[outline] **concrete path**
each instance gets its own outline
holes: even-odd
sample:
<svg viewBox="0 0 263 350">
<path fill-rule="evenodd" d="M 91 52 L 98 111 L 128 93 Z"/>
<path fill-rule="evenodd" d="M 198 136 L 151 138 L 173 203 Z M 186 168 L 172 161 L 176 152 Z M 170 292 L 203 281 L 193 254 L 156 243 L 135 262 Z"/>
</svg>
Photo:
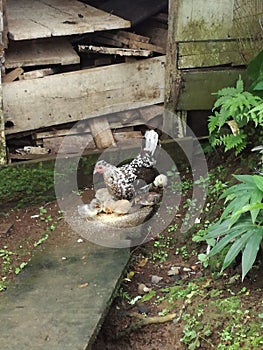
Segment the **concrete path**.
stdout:
<svg viewBox="0 0 263 350">
<path fill-rule="evenodd" d="M 79 237 L 73 233 L 58 245 L 46 244 L 43 250 L 36 254 L 29 264 L 4 293 L 0 294 L 0 349 L 7 350 L 78 350 L 89 349 L 94 340 L 112 299 L 116 287 L 129 260 L 130 255 L 128 248 L 123 249 L 105 248 L 88 242 L 78 243 Z"/>
</svg>

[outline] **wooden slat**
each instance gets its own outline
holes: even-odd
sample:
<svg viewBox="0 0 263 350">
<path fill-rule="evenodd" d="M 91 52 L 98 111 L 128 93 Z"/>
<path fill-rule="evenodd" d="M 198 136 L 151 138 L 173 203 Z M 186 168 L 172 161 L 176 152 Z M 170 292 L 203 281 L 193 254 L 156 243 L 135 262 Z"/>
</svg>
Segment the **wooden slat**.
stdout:
<svg viewBox="0 0 263 350">
<path fill-rule="evenodd" d="M 150 121 L 156 117 L 156 116 L 161 115 L 163 114 L 164 108 L 163 106 L 149 106 L 151 107 L 141 108 L 139 111 L 141 116 L 146 123 Z"/>
<path fill-rule="evenodd" d="M 214 2 L 203 0 L 188 0 L 186 1 L 178 1 L 178 11 L 176 14 L 176 30 L 174 33 L 176 41 L 213 40 L 218 39 L 228 39 L 232 28 L 233 12 L 234 0 L 222 0 Z"/>
<path fill-rule="evenodd" d="M 9 30 L 9 35 L 12 40 L 23 40 L 41 38 L 55 36 L 63 36 L 105 30 L 124 28 L 130 27 L 130 22 L 95 8 L 76 0 L 19 0 L 8 0 L 7 6 L 7 10 Z"/>
<path fill-rule="evenodd" d="M 127 56 L 131 56 L 148 57 L 152 55 L 152 51 L 140 49 L 141 48 L 136 49 L 120 48 L 115 48 L 102 46 L 86 45 L 78 45 L 80 52 L 89 52 L 103 54 L 112 55 Z"/>
<path fill-rule="evenodd" d="M 108 120 L 105 116 L 100 118 L 94 118 L 89 120 L 89 125 L 93 138 L 98 149 L 102 149 L 107 148 L 112 146 L 116 146 L 116 144 L 112 134 Z"/>
<path fill-rule="evenodd" d="M 164 99 L 165 56 L 161 56 L 130 63 L 125 63 L 48 76 L 41 79 L 14 81 L 16 82 L 3 84 L 3 99 L 5 120 L 14 123 L 12 127 L 6 129 L 6 134 L 9 134 L 41 128 L 109 114 L 161 103 Z"/>
<path fill-rule="evenodd" d="M 3 75 L 3 81 L 4 83 L 11 82 L 15 80 L 23 74 L 23 72 L 24 72 L 22 68 L 17 68 L 13 70 L 12 71 L 5 75 Z"/>
<path fill-rule="evenodd" d="M 239 51 L 238 41 L 222 41 L 218 42 L 212 41 L 207 42 L 196 42 L 178 43 L 178 68 L 181 69 L 194 68 L 215 66 L 222 65 L 243 65 L 245 62 Z M 254 55 L 253 51 L 251 53 L 251 59 Z"/>
<path fill-rule="evenodd" d="M 24 73 L 21 79 L 35 79 L 42 78 L 46 76 L 51 75 L 57 72 L 57 69 L 55 68 L 42 68 L 44 69 L 39 69 L 30 71 L 28 72 L 24 72 Z"/>
<path fill-rule="evenodd" d="M 178 102 L 177 110 L 211 110 L 216 99 L 214 93 L 223 88 L 227 86 L 235 86 L 237 78 L 240 74 L 244 81 L 247 81 L 247 77 L 245 69 L 229 69 L 227 70 L 213 70 L 201 71 L 197 72 L 183 71 L 183 75 L 184 87 L 179 97 Z"/>
<path fill-rule="evenodd" d="M 70 42 L 65 38 L 54 38 L 50 39 L 42 39 L 29 41 L 11 42 L 10 43 L 6 56 L 5 66 L 7 69 L 11 68 L 29 66 L 43 65 L 60 64 L 62 65 L 77 64 L 80 62 L 80 58 L 76 52 L 73 48 Z"/>
<path fill-rule="evenodd" d="M 177 29 L 175 33 L 175 41 L 216 40 L 238 39 L 251 37 L 258 38 L 262 38 L 262 30 L 259 23 L 260 17 L 262 17 L 263 7 L 262 1 L 258 0 L 222 0 L 214 2 L 206 0 L 189 0 L 185 1 L 179 1 L 179 6 L 177 14 Z"/>
<path fill-rule="evenodd" d="M 59 153 L 57 152 L 64 153 L 79 153 L 80 149 L 80 145 L 86 144 L 86 149 L 94 149 L 96 148 L 92 135 L 90 134 L 85 133 L 85 134 L 74 135 L 70 135 L 61 137 L 54 137 L 48 138 L 43 140 L 43 146 L 46 148 L 51 150 L 51 153 Z M 63 148 L 60 148 L 60 147 L 63 141 Z"/>
<path fill-rule="evenodd" d="M 126 132 L 115 132 L 114 134 L 114 138 L 117 143 L 134 143 L 134 140 L 137 139 L 142 139 L 142 135 L 140 131 L 128 131 Z"/>
</svg>

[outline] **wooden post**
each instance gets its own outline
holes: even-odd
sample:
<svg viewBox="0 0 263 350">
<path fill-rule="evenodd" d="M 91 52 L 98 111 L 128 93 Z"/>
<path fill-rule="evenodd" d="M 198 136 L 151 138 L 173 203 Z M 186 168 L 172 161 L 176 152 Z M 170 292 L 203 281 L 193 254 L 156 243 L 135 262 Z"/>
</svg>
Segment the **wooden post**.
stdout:
<svg viewBox="0 0 263 350">
<path fill-rule="evenodd" d="M 166 61 L 165 89 L 164 107 L 163 124 L 163 131 L 169 135 L 174 138 L 179 137 L 184 137 L 185 135 L 183 131 L 184 129 L 184 122 L 181 117 L 183 113 L 177 113 L 177 107 L 181 86 L 182 79 L 181 74 L 177 66 L 177 55 L 178 57 L 177 48 L 176 38 L 177 26 L 177 16 L 179 5 L 179 0 L 170 0 L 169 3 L 168 30 Z"/>
<path fill-rule="evenodd" d="M 5 125 L 3 111 L 2 89 L 2 81 L 1 77 L 2 73 L 2 65 L 4 54 L 4 49 L 7 45 L 7 35 L 6 29 L 7 31 L 7 26 L 5 25 L 6 21 L 6 11 L 5 13 L 6 5 L 6 1 L 4 0 L 0 0 L 0 69 L 0 122 L 0 164 L 5 164 L 6 162 L 6 152 L 5 131 Z"/>
</svg>

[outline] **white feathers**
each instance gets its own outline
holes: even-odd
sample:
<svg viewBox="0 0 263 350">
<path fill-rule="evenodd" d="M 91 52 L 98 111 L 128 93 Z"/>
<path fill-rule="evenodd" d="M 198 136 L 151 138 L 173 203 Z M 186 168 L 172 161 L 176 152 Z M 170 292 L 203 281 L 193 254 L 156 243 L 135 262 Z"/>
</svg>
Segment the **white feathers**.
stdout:
<svg viewBox="0 0 263 350">
<path fill-rule="evenodd" d="M 89 204 L 82 204 L 84 205 L 79 205 L 78 207 L 78 211 L 79 215 L 83 218 L 87 218 L 90 217 L 90 218 L 94 217 L 98 214 L 98 210 L 94 208 L 91 208 Z"/>
<path fill-rule="evenodd" d="M 153 183 L 155 187 L 163 188 L 167 186 L 168 182 L 168 179 L 166 175 L 162 174 L 161 174 L 157 176 L 156 177 Z"/>
<path fill-rule="evenodd" d="M 260 151 L 258 152 L 263 153 L 263 146 L 261 145 L 259 146 L 254 147 L 251 151 Z"/>
<path fill-rule="evenodd" d="M 158 142 L 158 133 L 153 130 L 147 130 L 145 134 L 145 144 L 144 151 L 148 152 L 153 156 L 154 153 L 156 149 Z"/>
</svg>

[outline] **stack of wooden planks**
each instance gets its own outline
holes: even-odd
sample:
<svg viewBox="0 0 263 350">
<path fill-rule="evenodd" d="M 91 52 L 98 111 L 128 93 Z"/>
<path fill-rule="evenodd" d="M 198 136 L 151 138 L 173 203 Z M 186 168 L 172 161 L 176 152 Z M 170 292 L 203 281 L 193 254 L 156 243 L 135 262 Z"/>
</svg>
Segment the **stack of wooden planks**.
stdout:
<svg viewBox="0 0 263 350">
<path fill-rule="evenodd" d="M 164 96 L 164 78 L 167 29 L 167 0 L 157 1 L 153 8 L 151 0 L 136 0 L 125 3 L 115 0 L 102 1 L 80 0 L 8 0 L 7 5 L 8 45 L 5 55 L 5 63 L 2 77 L 3 85 L 3 105 L 5 120 L 5 132 L 11 160 L 36 158 L 38 148 L 40 158 L 46 149 L 52 154 L 57 154 L 65 137 L 69 140 L 69 147 L 63 151 L 71 153 L 78 152 L 80 142 L 85 139 L 87 150 L 103 149 L 112 146 L 116 147 L 125 140 L 126 144 L 135 138 L 141 137 L 141 129 L 148 123 L 155 127 L 161 127 Z M 34 152 L 20 150 L 25 144 L 33 147 Z M 128 4 L 132 10 L 127 14 Z"/>
</svg>

